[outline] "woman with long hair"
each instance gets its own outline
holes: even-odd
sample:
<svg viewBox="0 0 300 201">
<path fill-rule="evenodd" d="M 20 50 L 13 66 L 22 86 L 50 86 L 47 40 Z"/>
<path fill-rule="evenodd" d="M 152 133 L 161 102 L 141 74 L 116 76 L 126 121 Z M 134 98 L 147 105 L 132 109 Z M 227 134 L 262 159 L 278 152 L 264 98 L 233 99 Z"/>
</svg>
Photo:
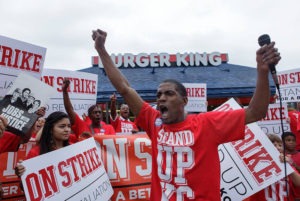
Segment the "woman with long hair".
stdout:
<svg viewBox="0 0 300 201">
<path fill-rule="evenodd" d="M 41 136 L 39 143 L 29 151 L 28 156 L 27 154 L 26 159 L 28 159 L 59 149 L 69 145 L 69 138 L 71 131 L 71 127 L 70 120 L 67 114 L 63 112 L 58 111 L 50 114 L 46 119 Z M 19 161 L 16 166 L 15 168 L 15 172 L 17 176 L 21 176 L 25 171 L 25 167 L 22 165 L 22 161 Z"/>
</svg>

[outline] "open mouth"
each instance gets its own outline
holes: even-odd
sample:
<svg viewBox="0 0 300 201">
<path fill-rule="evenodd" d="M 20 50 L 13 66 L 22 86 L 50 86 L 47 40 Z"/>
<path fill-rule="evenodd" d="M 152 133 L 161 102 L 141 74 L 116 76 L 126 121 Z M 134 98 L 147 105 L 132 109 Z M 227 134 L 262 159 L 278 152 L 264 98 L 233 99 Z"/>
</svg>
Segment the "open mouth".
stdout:
<svg viewBox="0 0 300 201">
<path fill-rule="evenodd" d="M 159 106 L 159 110 L 161 114 L 162 119 L 163 118 L 166 118 L 168 114 L 168 108 L 166 106 L 162 105 Z"/>
</svg>

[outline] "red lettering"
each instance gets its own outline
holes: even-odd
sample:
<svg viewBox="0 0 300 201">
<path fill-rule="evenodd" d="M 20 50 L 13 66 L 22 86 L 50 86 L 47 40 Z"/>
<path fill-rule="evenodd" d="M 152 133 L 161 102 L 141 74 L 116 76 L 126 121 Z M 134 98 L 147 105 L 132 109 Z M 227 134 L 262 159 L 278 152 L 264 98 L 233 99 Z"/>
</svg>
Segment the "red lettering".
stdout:
<svg viewBox="0 0 300 201">
<path fill-rule="evenodd" d="M 266 150 L 258 140 L 255 140 L 255 136 L 253 132 L 248 128 L 246 128 L 245 134 L 245 140 L 241 140 L 236 142 L 231 143 L 234 147 L 239 155 L 247 166 L 249 170 L 253 175 L 258 183 L 261 183 L 266 179 L 273 175 L 271 174 L 276 174 L 280 173 L 280 169 Z M 264 163 L 264 165 L 260 166 L 261 163 Z"/>
<path fill-rule="evenodd" d="M 264 180 L 268 178 L 274 174 L 275 172 L 276 174 L 280 173 L 280 169 L 276 163 L 274 162 L 272 158 L 268 153 L 261 145 L 260 143 L 259 143 L 261 147 L 252 148 L 255 149 L 260 149 L 259 151 L 247 158 L 245 158 L 243 159 L 246 164 L 247 164 L 249 169 L 250 169 L 256 180 L 260 183 L 264 182 Z M 262 162 L 265 164 L 269 164 L 262 169 L 258 171 L 257 169 L 258 165 L 261 161 Z"/>
<path fill-rule="evenodd" d="M 269 120 L 280 120 L 280 115 L 281 115 L 283 119 L 287 119 L 286 118 L 284 111 L 285 108 L 283 107 L 284 108 L 279 109 L 281 108 L 269 108 L 267 112 L 266 117 L 263 119 L 264 121 Z"/>
<path fill-rule="evenodd" d="M 18 68 L 19 55 L 20 55 L 21 50 L 15 49 L 15 60 L 13 66 L 14 68 Z"/>
<path fill-rule="evenodd" d="M 63 168 L 68 165 L 66 163 L 65 161 L 61 161 L 58 165 L 58 169 L 59 173 L 61 176 L 66 178 L 66 180 L 62 181 L 62 185 L 65 187 L 67 187 L 71 185 L 72 183 L 71 178 L 69 172 L 65 171 L 64 170 Z"/>
<path fill-rule="evenodd" d="M 20 69 L 23 69 L 30 70 L 30 65 L 29 60 L 30 62 L 32 55 L 33 57 L 33 53 L 28 52 L 24 51 L 22 51 L 23 55 L 22 53 L 22 61 L 20 67 Z"/>
<path fill-rule="evenodd" d="M 188 97 L 204 97 L 205 95 L 205 93 L 204 88 L 187 88 L 187 93 Z"/>
<path fill-rule="evenodd" d="M 54 85 L 53 80 L 54 82 L 54 76 L 43 76 L 42 78 L 44 83 L 49 84 L 47 85 L 53 86 Z"/>
<path fill-rule="evenodd" d="M 228 104 L 224 104 L 222 105 L 218 108 L 215 110 L 213 111 L 229 111 L 233 110 L 231 106 Z"/>
<path fill-rule="evenodd" d="M 80 90 L 80 80 L 78 78 L 74 78 L 73 82 L 74 86 L 74 91 L 75 93 L 78 92 L 82 92 L 80 93 L 84 92 Z"/>
<path fill-rule="evenodd" d="M 58 187 L 56 179 L 54 172 L 54 166 L 52 165 L 53 166 L 49 166 L 45 169 L 43 169 L 39 170 L 39 175 L 40 173 L 43 183 L 45 192 L 44 197 L 45 195 L 45 198 L 52 196 L 54 193 L 58 192 Z"/>
<path fill-rule="evenodd" d="M 95 151 L 96 150 L 91 149 L 87 151 L 89 157 L 89 161 L 90 160 L 92 164 L 93 170 L 97 169 L 101 164 L 100 159 L 99 161 L 99 157 Z M 96 159 L 98 160 L 95 160 L 94 155 L 96 155 Z"/>
<path fill-rule="evenodd" d="M 80 180 L 80 179 L 77 172 L 76 165 L 75 167 L 76 157 L 74 156 L 68 159 L 67 160 L 67 164 L 70 165 L 71 164 L 72 165 L 72 169 L 74 174 L 74 181 L 76 182 Z"/>
<path fill-rule="evenodd" d="M 7 66 L 5 65 L 9 66 L 12 66 L 11 61 L 11 59 L 13 54 L 13 50 L 9 47 L 3 46 L 0 46 L 0 48 L 2 47 L 2 58 L 0 64 L 0 65 Z M 8 60 L 7 61 L 7 62 L 4 61 Z"/>
<path fill-rule="evenodd" d="M 60 92 L 62 92 L 61 86 L 62 86 L 64 78 L 62 77 L 57 77 L 57 85 L 60 87 L 57 87 L 57 91 Z M 69 90 L 68 88 L 68 92 L 71 92 Z"/>
<path fill-rule="evenodd" d="M 290 83 L 295 83 L 295 80 L 294 73 L 291 73 L 290 76 Z"/>
<path fill-rule="evenodd" d="M 91 152 L 92 151 L 94 153 L 96 160 L 98 163 L 97 167 L 100 167 L 101 166 L 101 162 L 100 157 L 98 154 L 98 152 L 96 148 L 97 147 L 92 148 Z"/>
<path fill-rule="evenodd" d="M 91 94 L 95 94 L 96 92 L 96 81 L 92 80 L 88 80 L 84 79 L 74 78 L 68 77 L 68 78 L 70 81 L 70 85 L 68 89 L 68 92 L 81 93 Z M 58 77 L 57 80 L 57 85 L 61 87 L 56 88 L 58 92 L 62 92 L 61 88 L 62 84 L 63 84 L 63 77 Z"/>
<path fill-rule="evenodd" d="M 84 159 L 83 155 L 82 154 L 78 154 L 77 156 L 76 154 L 76 157 L 80 166 L 81 172 L 82 173 L 81 176 L 84 177 L 92 171 L 92 170 L 87 168 L 86 163 L 87 163 Z"/>
<path fill-rule="evenodd" d="M 13 49 L 9 47 L 5 46 L 0 46 L 0 52 L 2 48 L 2 56 L 0 60 L 0 65 L 10 67 L 17 68 L 29 71 L 38 72 L 40 71 L 40 67 L 39 69 L 41 58 L 42 60 L 42 55 L 40 55 L 25 51 L 22 51 L 18 49 Z M 30 61 L 33 59 L 32 63 Z"/>
<path fill-rule="evenodd" d="M 84 92 L 84 79 L 81 79 L 81 84 L 82 92 Z"/>
<path fill-rule="evenodd" d="M 38 175 L 34 173 L 28 174 L 25 180 L 26 184 L 28 188 L 28 193 L 31 201 L 38 201 L 42 200 L 43 196 L 42 194 L 42 190 L 38 177 Z"/>
<path fill-rule="evenodd" d="M 39 68 L 41 59 L 42 59 L 42 55 L 34 54 L 33 66 L 32 67 L 31 71 L 38 72 L 39 72 Z"/>
<path fill-rule="evenodd" d="M 281 74 L 283 75 L 279 75 L 278 78 L 280 85 L 283 85 L 288 84 L 288 78 L 287 74 Z"/>
</svg>

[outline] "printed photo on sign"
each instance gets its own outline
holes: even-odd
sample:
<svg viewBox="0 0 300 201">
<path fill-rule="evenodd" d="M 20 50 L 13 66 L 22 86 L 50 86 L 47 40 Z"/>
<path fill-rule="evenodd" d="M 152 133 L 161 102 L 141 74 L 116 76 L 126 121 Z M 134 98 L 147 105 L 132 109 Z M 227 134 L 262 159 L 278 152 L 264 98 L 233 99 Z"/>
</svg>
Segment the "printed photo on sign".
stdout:
<svg viewBox="0 0 300 201">
<path fill-rule="evenodd" d="M 29 75 L 24 74 L 20 74 L 15 81 L 13 85 L 4 99 L 0 101 L 0 113 L 7 118 L 8 122 L 8 130 L 15 134 L 20 135 L 26 134 L 35 122 L 38 116 L 37 117 L 36 111 L 41 107 L 45 105 L 54 92 L 55 92 L 53 88 L 45 84 L 39 80 Z"/>
</svg>

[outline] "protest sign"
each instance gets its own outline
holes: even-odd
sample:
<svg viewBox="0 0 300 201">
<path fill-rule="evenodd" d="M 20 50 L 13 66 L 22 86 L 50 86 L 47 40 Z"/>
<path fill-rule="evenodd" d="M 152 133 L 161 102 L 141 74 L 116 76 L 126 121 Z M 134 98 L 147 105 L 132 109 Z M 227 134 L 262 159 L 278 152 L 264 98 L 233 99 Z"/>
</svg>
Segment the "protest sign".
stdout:
<svg viewBox="0 0 300 201">
<path fill-rule="evenodd" d="M 115 136 L 111 135 L 107 135 L 95 136 L 94 139 L 100 143 L 102 152 L 101 155 L 109 177 L 114 190 L 114 194 L 111 199 L 112 201 L 123 200 L 150 200 L 150 188 L 152 164 L 151 149 L 151 142 L 146 134 L 135 134 L 133 135 L 119 135 Z"/>
<path fill-rule="evenodd" d="M 222 199 L 235 200 L 242 200 L 272 184 L 285 176 L 284 164 L 279 161 L 279 152 L 256 123 L 246 125 L 245 133 L 245 139 L 220 145 L 219 148 L 219 154 L 221 166 L 221 195 Z M 241 108 L 233 99 L 231 99 L 219 107 L 215 111 L 226 111 Z M 287 174 L 293 173 L 293 169 L 287 163 Z"/>
<path fill-rule="evenodd" d="M 8 121 L 8 125 L 7 130 L 15 134 L 20 135 L 25 135 L 30 129 L 35 122 L 38 116 L 34 113 L 42 106 L 45 105 L 48 100 L 54 92 L 55 92 L 53 88 L 45 84 L 39 80 L 29 75 L 25 74 L 20 74 L 14 82 L 8 93 L 0 103 L 0 114 L 6 117 Z"/>
<path fill-rule="evenodd" d="M 49 69 L 44 69 L 42 76 L 42 81 L 49 85 L 54 87 L 56 89 L 56 93 L 52 96 L 47 105 L 46 112 L 46 116 L 51 113 L 55 111 L 65 111 L 63 100 L 62 87 L 63 81 L 65 77 L 69 78 L 70 82 L 69 93 L 69 97 L 73 106 L 74 111 L 81 117 L 84 113 L 86 114 L 88 109 L 91 105 L 96 104 L 97 92 L 98 75 L 94 74 L 76 71 L 61 70 Z"/>
<path fill-rule="evenodd" d="M 30 75 L 39 79 L 41 75 L 43 69 L 43 65 L 45 60 L 46 48 L 45 48 L 24 42 L 3 36 L 0 35 L 0 99 L 5 96 L 7 92 L 12 85 L 17 76 L 21 73 L 25 73 Z"/>
<path fill-rule="evenodd" d="M 188 98 L 188 102 L 186 106 L 185 105 L 185 110 L 188 112 L 206 112 L 207 110 L 207 93 L 206 84 L 202 83 L 183 83 L 186 89 Z"/>
<path fill-rule="evenodd" d="M 55 201 L 60 200 L 85 200 L 92 201 L 101 200 L 105 201 L 109 200 L 113 192 L 109 179 L 105 171 L 100 155 L 100 151 L 94 139 L 91 138 L 75 144 L 38 156 L 24 161 L 23 164 L 26 168 L 25 172 L 21 177 L 24 190 L 27 200 L 35 201 L 42 200 L 51 200 Z"/>
<path fill-rule="evenodd" d="M 280 89 L 279 87 L 282 102 L 300 102 L 300 69 L 291 69 L 293 70 L 282 71 L 278 72 L 277 75 L 280 86 Z M 279 93 L 277 89 L 276 92 L 277 96 L 276 100 L 277 104 L 279 101 Z"/>
<path fill-rule="evenodd" d="M 222 200 L 242 200 L 261 190 L 284 177 L 284 166 L 279 160 L 279 153 L 257 124 L 253 123 L 246 126 L 245 133 L 245 139 L 220 145 L 218 149 L 220 159 L 221 171 L 221 192 Z M 151 142 L 146 134 L 136 134 L 134 135 L 106 135 L 94 137 L 101 146 L 99 153 L 103 161 L 103 165 L 106 169 L 112 186 L 114 190 L 114 194 L 111 198 L 112 201 L 129 200 L 149 200 L 152 165 L 152 159 Z M 215 110 L 228 110 L 241 108 L 233 99 L 231 99 Z M 287 175 L 293 171 L 289 165 L 287 165 Z M 12 168 L 14 165 L 5 165 Z M 88 196 L 85 200 L 89 200 Z M 94 197 L 90 196 L 91 200 Z"/>
<path fill-rule="evenodd" d="M 290 131 L 290 125 L 287 121 L 289 117 L 288 116 L 288 112 L 287 105 L 286 103 L 282 103 L 282 108 L 280 108 L 280 104 L 278 103 L 274 103 L 276 104 L 269 104 L 268 110 L 265 118 L 260 121 L 257 122 L 258 125 L 265 134 L 275 134 L 281 137 L 282 133 L 288 131 Z M 282 121 L 282 126 L 281 123 L 281 119 Z M 283 125 L 283 130 L 282 128 Z"/>
</svg>

